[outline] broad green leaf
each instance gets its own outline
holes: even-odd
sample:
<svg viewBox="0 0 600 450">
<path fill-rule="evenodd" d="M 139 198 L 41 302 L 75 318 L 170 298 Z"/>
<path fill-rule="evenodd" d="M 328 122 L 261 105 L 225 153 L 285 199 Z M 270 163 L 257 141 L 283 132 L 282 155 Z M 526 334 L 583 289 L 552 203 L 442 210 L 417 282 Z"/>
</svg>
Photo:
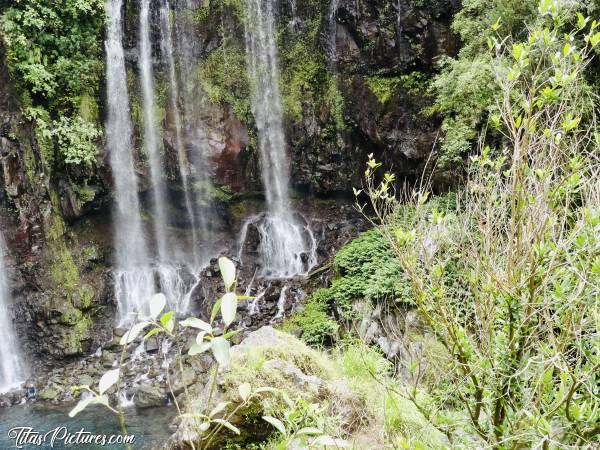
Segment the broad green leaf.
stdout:
<svg viewBox="0 0 600 450">
<path fill-rule="evenodd" d="M 286 430 L 284 424 L 278 419 L 274 417 L 270 416 L 263 416 L 262 418 L 277 429 L 281 434 L 286 435 Z"/>
<path fill-rule="evenodd" d="M 211 325 L 202 320 L 198 318 L 193 317 L 189 317 L 184 320 L 180 323 L 181 326 L 188 327 L 196 328 L 204 331 L 208 333 L 212 333 L 213 330 Z"/>
<path fill-rule="evenodd" d="M 130 343 L 134 341 L 142 330 L 149 325 L 149 322 L 145 321 L 144 322 L 140 322 L 132 326 L 122 337 L 120 341 L 120 345 L 125 345 Z"/>
<path fill-rule="evenodd" d="M 220 402 L 213 408 L 209 414 L 209 415 L 211 418 L 223 411 L 229 404 L 231 402 Z"/>
<path fill-rule="evenodd" d="M 223 425 L 226 428 L 238 435 L 240 435 L 240 430 L 228 421 L 219 419 L 214 419 L 213 422 Z"/>
<path fill-rule="evenodd" d="M 349 442 L 341 439 L 332 438 L 331 436 L 323 435 L 312 440 L 310 444 L 314 446 L 329 446 L 337 448 L 350 448 Z"/>
<path fill-rule="evenodd" d="M 119 368 L 107 371 L 101 378 L 99 382 L 99 393 L 102 395 L 112 386 L 118 381 L 120 372 Z"/>
<path fill-rule="evenodd" d="M 173 331 L 175 323 L 174 314 L 173 310 L 168 312 L 164 314 L 163 314 L 160 320 L 161 325 L 170 333 Z"/>
<path fill-rule="evenodd" d="M 193 356 L 204 352 L 211 348 L 212 344 L 212 342 L 205 342 L 201 344 L 195 343 L 191 346 L 188 352 L 189 355 Z"/>
<path fill-rule="evenodd" d="M 243 401 L 247 401 L 251 394 L 252 389 L 250 383 L 242 383 L 238 388 L 239 393 L 241 398 Z"/>
<path fill-rule="evenodd" d="M 236 294 L 231 292 L 224 295 L 221 299 L 221 314 L 225 325 L 228 326 L 235 320 L 237 309 L 238 303 Z"/>
<path fill-rule="evenodd" d="M 230 291 L 235 281 L 236 273 L 236 269 L 234 263 L 226 257 L 220 257 L 218 260 L 219 267 L 223 281 L 225 285 L 226 291 Z"/>
<path fill-rule="evenodd" d="M 150 301 L 150 314 L 152 319 L 156 319 L 162 311 L 166 305 L 167 301 L 165 295 L 161 293 L 153 295 Z"/>
<path fill-rule="evenodd" d="M 152 336 L 162 331 L 162 329 L 155 327 L 145 334 L 143 339 L 146 340 Z"/>
<path fill-rule="evenodd" d="M 221 299 L 220 299 L 216 301 L 212 308 L 211 313 L 211 321 L 212 323 L 215 319 L 220 310 L 221 306 Z"/>
<path fill-rule="evenodd" d="M 202 345 L 204 343 L 205 339 L 205 337 L 207 333 L 203 331 L 201 331 L 197 334 L 196 338 L 196 342 L 198 345 Z"/>
<path fill-rule="evenodd" d="M 94 400 L 94 396 L 89 396 L 79 401 L 75 407 L 69 412 L 68 416 L 71 418 L 75 417 L 78 413 L 82 411 Z"/>
<path fill-rule="evenodd" d="M 215 338 L 211 342 L 211 349 L 214 356 L 219 365 L 224 366 L 228 366 L 230 359 L 230 345 L 227 340 L 220 336 Z"/>
<path fill-rule="evenodd" d="M 105 394 L 100 396 L 91 396 L 81 400 L 78 403 L 69 413 L 69 417 L 71 418 L 75 417 L 78 413 L 82 411 L 88 406 L 92 404 L 102 404 L 108 406 L 108 398 Z"/>
</svg>

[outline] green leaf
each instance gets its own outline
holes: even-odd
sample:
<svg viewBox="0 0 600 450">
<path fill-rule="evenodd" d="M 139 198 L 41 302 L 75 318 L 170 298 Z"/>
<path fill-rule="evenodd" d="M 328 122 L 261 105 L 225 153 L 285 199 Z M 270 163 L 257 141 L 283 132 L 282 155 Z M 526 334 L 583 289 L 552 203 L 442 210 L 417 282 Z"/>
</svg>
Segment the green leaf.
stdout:
<svg viewBox="0 0 600 450">
<path fill-rule="evenodd" d="M 189 317 L 184 320 L 180 323 L 181 326 L 188 327 L 196 328 L 204 331 L 208 333 L 212 333 L 213 330 L 211 325 L 202 320 L 198 318 L 193 317 Z"/>
<path fill-rule="evenodd" d="M 94 396 L 90 396 L 88 397 L 83 399 L 79 401 L 75 407 L 69 412 L 68 416 L 71 418 L 75 417 L 78 413 L 82 411 L 90 404 L 91 404 L 95 397 Z"/>
<path fill-rule="evenodd" d="M 161 293 L 153 295 L 150 301 L 150 316 L 155 320 L 162 311 L 166 305 L 167 301 L 165 295 Z"/>
<path fill-rule="evenodd" d="M 209 414 L 209 418 L 210 416 L 211 418 L 223 411 L 230 403 L 231 402 L 220 402 L 213 408 Z"/>
<path fill-rule="evenodd" d="M 226 428 L 238 435 L 240 435 L 240 430 L 228 421 L 220 419 L 214 419 L 213 422 L 223 425 Z"/>
<path fill-rule="evenodd" d="M 235 282 L 236 273 L 236 269 L 234 263 L 226 257 L 220 257 L 218 260 L 219 267 L 224 284 L 227 291 L 230 291 L 232 286 Z"/>
<path fill-rule="evenodd" d="M 204 352 L 211 348 L 212 344 L 212 342 L 205 342 L 201 344 L 195 343 L 191 346 L 188 352 L 188 354 L 192 356 L 203 353 Z"/>
<path fill-rule="evenodd" d="M 213 339 L 211 347 L 212 352 L 217 362 L 222 366 L 227 366 L 230 361 L 230 344 L 227 340 L 220 336 Z"/>
<path fill-rule="evenodd" d="M 314 439 L 310 444 L 314 446 L 322 446 L 324 447 L 329 446 L 337 448 L 350 448 L 349 442 L 341 439 L 332 438 L 331 436 L 323 435 Z"/>
<path fill-rule="evenodd" d="M 145 334 L 144 338 L 142 339 L 146 340 L 152 336 L 161 332 L 162 332 L 162 329 L 155 327 Z"/>
<path fill-rule="evenodd" d="M 242 331 L 243 330 L 238 329 L 236 330 L 232 330 L 224 334 L 223 337 L 226 339 L 228 339 L 235 335 L 236 335 Z"/>
<path fill-rule="evenodd" d="M 160 320 L 161 325 L 170 333 L 173 331 L 175 323 L 174 314 L 173 310 L 168 312 L 164 314 L 163 314 Z"/>
<path fill-rule="evenodd" d="M 220 310 L 221 304 L 221 298 L 214 303 L 214 304 L 211 310 L 211 315 L 210 319 L 212 323 L 213 322 L 218 314 Z"/>
<path fill-rule="evenodd" d="M 108 398 L 105 394 L 100 396 L 91 396 L 79 401 L 77 405 L 69 412 L 69 417 L 71 418 L 75 417 L 78 413 L 82 411 L 88 406 L 92 404 L 102 404 L 108 406 L 109 402 L 108 403 Z"/>
<path fill-rule="evenodd" d="M 144 321 L 145 322 L 140 322 L 132 326 L 122 337 L 120 341 L 120 345 L 126 345 L 134 341 L 142 330 L 147 326 L 148 326 L 150 322 Z"/>
<path fill-rule="evenodd" d="M 281 434 L 285 436 L 286 434 L 286 430 L 284 424 L 278 419 L 274 417 L 270 416 L 262 416 L 263 419 L 277 429 Z"/>
<path fill-rule="evenodd" d="M 251 394 L 252 389 L 250 383 L 242 383 L 238 388 L 239 393 L 241 398 L 243 401 L 247 401 Z"/>
<path fill-rule="evenodd" d="M 236 316 L 238 303 L 236 293 L 226 293 L 221 299 L 221 314 L 225 325 L 228 326 L 234 321 Z"/>
<path fill-rule="evenodd" d="M 112 386 L 118 381 L 120 372 L 119 368 L 107 371 L 101 378 L 99 382 L 99 393 L 102 395 Z"/>
</svg>

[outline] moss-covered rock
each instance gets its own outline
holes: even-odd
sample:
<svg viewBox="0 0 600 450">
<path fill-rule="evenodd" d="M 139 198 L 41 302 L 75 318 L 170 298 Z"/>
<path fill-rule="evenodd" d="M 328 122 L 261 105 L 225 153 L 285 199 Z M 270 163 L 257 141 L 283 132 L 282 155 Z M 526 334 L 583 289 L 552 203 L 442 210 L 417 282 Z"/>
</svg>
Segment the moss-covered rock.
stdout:
<svg viewBox="0 0 600 450">
<path fill-rule="evenodd" d="M 245 446 L 266 438 L 274 429 L 260 418 L 265 414 L 280 418 L 289 406 L 289 399 L 298 400 L 306 404 L 313 403 L 324 405 L 324 414 L 343 424 L 347 431 L 352 432 L 356 427 L 366 425 L 357 417 L 364 418 L 367 408 L 363 396 L 355 393 L 344 380 L 337 379 L 335 367 L 322 353 L 308 347 L 293 336 L 266 326 L 252 333 L 239 345 L 231 348 L 231 366 L 219 373 L 215 387 L 209 382 L 203 386 L 197 386 L 196 397 L 187 407 L 187 411 L 192 414 L 211 409 L 223 401 L 227 405 L 219 417 L 225 418 L 240 430 L 240 436 L 226 430 L 218 434 L 211 444 L 211 448 L 222 448 L 226 445 L 235 444 Z M 205 435 L 198 428 L 193 417 L 185 417 L 165 448 L 174 449 L 191 448 L 190 442 L 198 442 Z M 253 389 L 268 388 L 239 409 L 242 402 L 238 387 L 247 382 Z"/>
</svg>

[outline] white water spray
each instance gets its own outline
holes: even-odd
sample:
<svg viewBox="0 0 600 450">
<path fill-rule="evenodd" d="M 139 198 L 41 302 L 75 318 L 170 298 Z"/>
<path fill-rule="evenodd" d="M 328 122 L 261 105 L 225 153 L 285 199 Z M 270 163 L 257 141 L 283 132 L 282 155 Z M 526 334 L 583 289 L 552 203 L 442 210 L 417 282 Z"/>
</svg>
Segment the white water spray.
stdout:
<svg viewBox="0 0 600 450">
<path fill-rule="evenodd" d="M 3 236 L 0 233 L 0 328 L 2 335 L 0 342 L 0 393 L 16 387 L 25 380 L 26 374 L 25 366 L 21 358 L 21 353 L 16 334 L 9 311 L 8 305 L 10 301 L 10 292 L 8 287 L 4 257 L 6 248 Z"/>
<path fill-rule="evenodd" d="M 107 144 L 113 176 L 115 197 L 114 225 L 115 245 L 115 292 L 117 304 L 117 316 L 119 324 L 124 324 L 131 320 L 130 312 L 144 316 L 148 314 L 148 302 L 154 292 L 154 285 L 152 273 L 148 264 L 148 255 L 145 236 L 140 217 L 140 208 L 137 190 L 137 179 L 134 166 L 132 138 L 132 127 L 129 108 L 126 72 L 122 40 L 123 35 L 122 12 L 122 0 L 107 0 L 106 8 L 108 20 L 105 39 L 108 116 L 106 124 Z"/>
<path fill-rule="evenodd" d="M 304 272 L 305 266 L 302 261 L 303 255 L 311 253 L 311 244 L 301 231 L 290 205 L 289 184 L 290 172 L 282 121 L 283 115 L 278 80 L 279 75 L 275 37 L 276 33 L 272 0 L 247 0 L 247 16 L 245 31 L 248 73 L 253 83 L 252 110 L 257 124 L 263 183 L 269 210 L 267 215 L 257 227 L 261 236 L 260 250 L 263 266 L 263 275 L 288 277 Z"/>
<path fill-rule="evenodd" d="M 166 210 L 166 190 L 164 180 L 164 163 L 159 144 L 156 130 L 157 126 L 155 122 L 154 81 L 152 62 L 152 53 L 149 22 L 150 10 L 150 0 L 142 0 L 139 21 L 139 48 L 140 58 L 139 62 L 142 93 L 143 122 L 144 134 L 144 147 L 148 157 L 153 194 L 154 228 L 159 262 L 168 261 L 168 255 Z"/>
<path fill-rule="evenodd" d="M 179 88 L 176 76 L 172 32 L 169 19 L 170 11 L 170 7 L 167 0 L 160 8 L 161 40 L 162 53 L 166 59 L 168 71 L 169 85 L 169 99 L 171 111 L 174 119 L 175 142 L 178 158 L 179 171 L 182 184 L 186 211 L 191 226 L 192 238 L 192 261 L 196 267 L 199 263 L 199 259 L 198 251 L 199 243 L 198 234 L 196 228 L 196 222 L 195 213 L 191 199 L 189 180 L 189 163 L 182 137 L 182 128 L 181 113 L 178 104 Z"/>
</svg>

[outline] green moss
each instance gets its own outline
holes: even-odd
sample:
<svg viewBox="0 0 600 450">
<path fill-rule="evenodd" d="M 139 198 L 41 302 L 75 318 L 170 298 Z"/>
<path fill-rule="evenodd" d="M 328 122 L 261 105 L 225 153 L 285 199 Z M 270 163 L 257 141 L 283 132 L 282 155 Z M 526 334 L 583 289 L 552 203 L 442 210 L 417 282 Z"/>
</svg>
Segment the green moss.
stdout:
<svg viewBox="0 0 600 450">
<path fill-rule="evenodd" d="M 281 329 L 289 332 L 300 331 L 300 336 L 303 341 L 309 345 L 316 346 L 330 345 L 336 340 L 339 326 L 335 320 L 330 317 L 330 308 L 328 304 L 329 293 L 327 289 L 319 289 L 310 296 L 307 301 L 305 307 L 302 311 L 287 318 L 281 326 Z"/>
<path fill-rule="evenodd" d="M 66 332 L 62 337 L 62 341 L 66 354 L 72 355 L 80 353 L 83 351 L 82 341 L 89 339 L 92 326 L 92 319 L 87 315 L 81 315 L 77 321 Z"/>
<path fill-rule="evenodd" d="M 49 269 L 50 275 L 50 279 L 54 287 L 62 289 L 65 293 L 70 294 L 76 289 L 80 281 L 80 276 L 79 271 L 74 261 L 73 257 L 64 240 L 65 231 L 65 224 L 59 212 L 60 208 L 58 197 L 55 191 L 51 191 L 51 200 L 53 211 L 50 227 L 47 234 L 47 255 L 46 259 Z"/>
<path fill-rule="evenodd" d="M 334 376 L 334 369 L 330 361 L 321 353 L 310 348 L 289 334 L 277 331 L 277 344 L 260 345 L 234 355 L 230 370 L 224 373 L 222 383 L 228 387 L 227 391 L 237 392 L 237 386 L 243 382 L 248 382 L 255 388 L 264 386 L 276 388 L 287 393 L 290 398 L 305 397 L 310 394 L 301 386 L 296 383 L 281 370 L 269 366 L 268 362 L 275 359 L 291 363 L 300 369 L 304 374 L 316 376 L 324 380 L 331 380 Z M 260 406 L 266 414 L 278 411 L 285 407 L 285 403 L 279 394 L 264 395 Z"/>
<path fill-rule="evenodd" d="M 393 363 L 388 360 L 376 349 L 359 340 L 346 340 L 334 349 L 332 357 L 337 376 L 348 381 L 352 389 L 366 398 L 368 407 L 372 416 L 377 418 L 382 422 L 374 426 L 383 428 L 388 435 L 388 440 L 411 443 L 408 447 L 400 446 L 396 448 L 443 448 L 443 437 L 439 431 L 435 429 L 419 411 L 415 405 L 401 394 L 406 388 L 393 374 Z"/>
<path fill-rule="evenodd" d="M 199 65 L 199 78 L 203 88 L 212 102 L 231 105 L 233 111 L 240 120 L 248 125 L 252 120 L 250 97 L 250 87 L 246 72 L 246 58 L 244 50 L 223 42 L 219 47 L 214 50 Z"/>
<path fill-rule="evenodd" d="M 365 77 L 367 84 L 370 90 L 375 96 L 380 104 L 385 105 L 395 94 L 401 85 L 401 80 L 400 76 L 388 77 L 378 76 L 374 76 Z"/>
<path fill-rule="evenodd" d="M 97 99 L 88 93 L 85 93 L 80 96 L 79 103 L 79 116 L 86 121 L 92 123 L 99 123 L 99 108 Z"/>
</svg>

